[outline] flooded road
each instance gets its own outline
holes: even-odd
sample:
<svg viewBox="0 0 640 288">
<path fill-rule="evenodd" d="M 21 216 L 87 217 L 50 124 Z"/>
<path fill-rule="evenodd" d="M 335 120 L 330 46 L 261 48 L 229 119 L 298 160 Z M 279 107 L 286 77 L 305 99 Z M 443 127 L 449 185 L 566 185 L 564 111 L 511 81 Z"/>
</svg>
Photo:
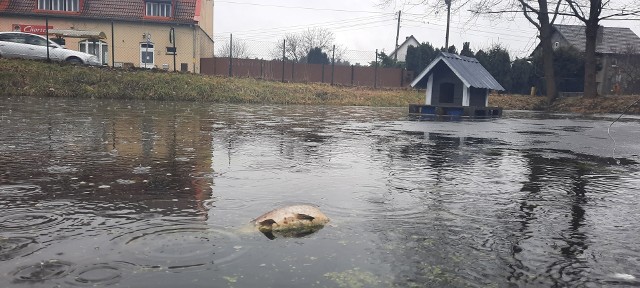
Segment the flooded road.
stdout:
<svg viewBox="0 0 640 288">
<path fill-rule="evenodd" d="M 583 117 L 507 111 L 504 118 L 488 121 L 436 122 L 409 120 L 405 108 L 396 108 L 212 105 L 199 103 L 20 98 L 0 99 L 0 287 L 489 287 L 640 286 L 640 188 L 640 116 L 623 117 L 611 127 L 611 139 L 606 130 L 618 115 Z M 273 208 L 302 203 L 317 205 L 331 220 L 323 229 L 301 238 L 279 237 L 271 240 L 248 224 L 252 219 Z"/>
</svg>

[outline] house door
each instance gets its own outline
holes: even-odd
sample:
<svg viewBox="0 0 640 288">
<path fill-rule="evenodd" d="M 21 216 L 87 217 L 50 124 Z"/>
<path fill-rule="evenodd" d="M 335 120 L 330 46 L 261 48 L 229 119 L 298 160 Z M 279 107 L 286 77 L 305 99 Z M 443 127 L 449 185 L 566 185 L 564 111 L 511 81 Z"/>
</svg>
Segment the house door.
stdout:
<svg viewBox="0 0 640 288">
<path fill-rule="evenodd" d="M 154 50 L 154 44 L 150 42 L 145 42 L 140 44 L 140 67 L 142 68 L 146 68 L 150 69 L 155 67 Z"/>
<path fill-rule="evenodd" d="M 454 87 L 455 87 L 454 83 L 441 83 L 440 86 L 439 104 L 453 104 L 454 102 Z"/>
</svg>

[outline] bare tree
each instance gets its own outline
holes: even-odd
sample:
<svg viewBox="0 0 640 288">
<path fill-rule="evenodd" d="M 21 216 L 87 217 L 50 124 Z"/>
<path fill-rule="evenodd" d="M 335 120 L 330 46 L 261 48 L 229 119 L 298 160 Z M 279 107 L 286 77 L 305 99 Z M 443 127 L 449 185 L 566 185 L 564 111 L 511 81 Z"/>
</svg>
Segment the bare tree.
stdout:
<svg viewBox="0 0 640 288">
<path fill-rule="evenodd" d="M 429 8 L 425 15 L 436 14 L 447 12 L 450 7 L 453 12 L 459 11 L 463 8 L 472 3 L 473 0 L 420 0 L 416 1 L 406 0 L 378 0 L 378 6 L 383 7 L 387 7 L 394 6 L 394 11 L 398 5 L 410 7 L 417 6 L 424 6 Z"/>
<path fill-rule="evenodd" d="M 546 92 L 549 104 L 557 98 L 557 88 L 555 78 L 555 73 L 553 63 L 553 48 L 551 39 L 552 31 L 552 27 L 558 16 L 561 15 L 561 1 L 559 0 L 555 3 L 551 3 L 546 0 L 511 0 L 507 1 L 495 0 L 476 0 L 473 4 L 473 8 L 471 11 L 477 15 L 489 15 L 522 13 L 529 22 L 536 27 L 539 33 L 540 45 L 543 62 L 544 77 L 546 86 Z M 551 8 L 548 4 L 552 4 Z"/>
<path fill-rule="evenodd" d="M 332 49 L 332 45 L 334 44 L 335 37 L 333 32 L 323 28 L 310 28 L 300 34 L 301 40 L 301 46 L 304 51 L 309 51 L 314 48 L 319 48 L 324 51 L 328 51 Z"/>
<path fill-rule="evenodd" d="M 301 39 L 300 35 L 296 34 L 286 34 L 279 42 L 271 53 L 271 55 L 274 59 L 278 59 L 282 58 L 283 50 L 285 51 L 285 57 L 289 60 L 296 62 L 299 62 L 306 54 L 303 50 L 301 46 Z"/>
<path fill-rule="evenodd" d="M 638 49 L 633 46 L 628 46 L 623 51 L 621 55 L 617 57 L 617 61 L 614 74 L 614 91 L 616 94 L 624 92 L 629 93 L 637 93 L 640 89 L 640 55 Z"/>
<path fill-rule="evenodd" d="M 277 59 L 282 57 L 283 49 L 285 52 L 285 57 L 289 60 L 296 62 L 298 62 L 304 59 L 311 49 L 319 48 L 323 51 L 327 52 L 328 55 L 331 50 L 335 39 L 333 32 L 323 28 L 310 28 L 298 34 L 288 34 L 280 40 L 275 49 L 271 52 L 271 56 Z"/>
<path fill-rule="evenodd" d="M 250 52 L 245 41 L 239 40 L 233 40 L 233 43 L 229 42 L 221 46 L 217 53 L 221 57 L 229 57 L 231 51 L 231 57 L 236 58 L 246 59 L 250 58 Z"/>
<path fill-rule="evenodd" d="M 597 97 L 596 66 L 597 65 L 596 54 L 597 36 L 601 20 L 612 20 L 634 15 L 640 15 L 640 7 L 632 7 L 626 6 L 613 9 L 608 9 L 611 2 L 610 0 L 565 0 L 571 9 L 570 16 L 574 16 L 585 24 L 585 34 L 586 38 L 585 51 L 584 97 Z M 604 9 L 612 12 L 603 14 Z"/>
</svg>

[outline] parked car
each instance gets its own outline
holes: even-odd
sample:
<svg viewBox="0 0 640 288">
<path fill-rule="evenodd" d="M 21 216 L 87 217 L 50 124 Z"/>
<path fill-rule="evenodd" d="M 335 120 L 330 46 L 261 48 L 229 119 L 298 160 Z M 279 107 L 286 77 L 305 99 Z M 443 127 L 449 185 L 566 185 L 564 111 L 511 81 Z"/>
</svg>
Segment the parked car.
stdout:
<svg viewBox="0 0 640 288">
<path fill-rule="evenodd" d="M 35 59 L 47 59 L 47 39 L 42 36 L 34 34 L 21 32 L 0 32 L 0 57 L 12 58 Z M 67 49 L 50 40 L 49 41 L 49 58 L 54 61 L 67 62 L 77 64 L 82 64 L 98 66 L 102 65 L 97 56 L 90 54 Z"/>
</svg>

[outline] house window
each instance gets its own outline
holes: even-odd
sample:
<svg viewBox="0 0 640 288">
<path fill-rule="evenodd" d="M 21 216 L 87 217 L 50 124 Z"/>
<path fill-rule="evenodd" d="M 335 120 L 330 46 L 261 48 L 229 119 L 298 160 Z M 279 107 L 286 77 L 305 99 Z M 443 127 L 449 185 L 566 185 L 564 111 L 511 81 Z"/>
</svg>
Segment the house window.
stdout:
<svg viewBox="0 0 640 288">
<path fill-rule="evenodd" d="M 106 65 L 108 62 L 108 46 L 105 42 L 101 41 L 91 40 L 84 40 L 79 43 L 79 51 L 87 53 L 97 56 L 103 65 Z"/>
<path fill-rule="evenodd" d="M 41 10 L 64 11 L 75 12 L 79 11 L 79 0 L 38 0 L 38 9 Z"/>
<path fill-rule="evenodd" d="M 155 67 L 154 56 L 154 44 L 150 42 L 140 43 L 140 67 L 150 69 Z"/>
<path fill-rule="evenodd" d="M 170 17 L 172 17 L 172 6 L 171 2 L 146 2 L 146 16 Z"/>
</svg>

